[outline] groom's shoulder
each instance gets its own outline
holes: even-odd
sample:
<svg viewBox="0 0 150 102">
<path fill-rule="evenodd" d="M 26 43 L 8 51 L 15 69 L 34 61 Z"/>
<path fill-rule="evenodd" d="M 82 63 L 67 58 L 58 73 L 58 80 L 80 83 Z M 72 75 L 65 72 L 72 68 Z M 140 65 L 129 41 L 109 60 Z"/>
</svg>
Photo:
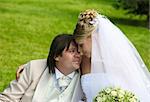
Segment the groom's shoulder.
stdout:
<svg viewBox="0 0 150 102">
<path fill-rule="evenodd" d="M 30 65 L 35 66 L 42 66 L 47 64 L 47 59 L 35 59 L 37 60 L 32 60 L 28 63 L 30 63 Z"/>
<path fill-rule="evenodd" d="M 29 69 L 29 71 L 33 76 L 37 76 L 41 75 L 43 71 L 47 68 L 47 60 L 45 59 L 39 59 L 35 60 L 32 60 L 30 61 L 26 64 L 28 69 Z"/>
<path fill-rule="evenodd" d="M 35 70 L 40 71 L 44 70 L 47 66 L 47 60 L 45 59 L 37 59 L 35 60 L 31 60 L 29 63 L 31 69 L 35 71 Z"/>
</svg>

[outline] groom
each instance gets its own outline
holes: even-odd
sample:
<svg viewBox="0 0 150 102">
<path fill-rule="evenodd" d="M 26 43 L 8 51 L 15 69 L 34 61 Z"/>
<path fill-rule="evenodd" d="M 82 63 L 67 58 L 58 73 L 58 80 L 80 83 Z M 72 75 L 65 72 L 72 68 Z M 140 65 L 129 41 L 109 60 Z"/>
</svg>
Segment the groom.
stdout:
<svg viewBox="0 0 150 102">
<path fill-rule="evenodd" d="M 80 66 L 81 61 L 81 57 L 78 51 L 76 42 L 75 41 L 72 35 L 63 34 L 55 37 L 51 45 L 50 51 L 47 59 L 33 60 L 28 63 L 24 65 L 23 71 L 18 80 L 19 81 L 15 80 L 11 82 L 9 87 L 4 90 L 5 91 L 0 94 L 0 102 L 32 102 L 30 101 L 37 102 L 77 102 L 83 98 L 83 94 L 81 90 L 80 81 L 80 74 L 78 70 Z"/>
</svg>

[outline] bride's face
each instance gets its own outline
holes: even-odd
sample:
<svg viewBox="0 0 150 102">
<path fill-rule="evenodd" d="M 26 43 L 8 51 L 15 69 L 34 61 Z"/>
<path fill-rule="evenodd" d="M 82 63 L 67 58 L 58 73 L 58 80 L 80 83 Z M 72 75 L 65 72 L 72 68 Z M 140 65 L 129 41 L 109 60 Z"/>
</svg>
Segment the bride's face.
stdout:
<svg viewBox="0 0 150 102">
<path fill-rule="evenodd" d="M 89 37 L 86 37 L 82 39 L 78 42 L 80 49 L 81 53 L 89 58 L 91 57 L 91 50 L 92 46 L 90 45 L 92 45 L 91 36 L 87 36 Z"/>
</svg>

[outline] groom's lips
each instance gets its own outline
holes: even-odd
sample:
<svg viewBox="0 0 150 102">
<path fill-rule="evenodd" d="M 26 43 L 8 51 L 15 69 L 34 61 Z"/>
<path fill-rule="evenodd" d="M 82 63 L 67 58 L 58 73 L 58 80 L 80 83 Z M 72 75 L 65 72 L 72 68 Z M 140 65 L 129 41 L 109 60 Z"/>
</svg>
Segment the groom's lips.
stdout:
<svg viewBox="0 0 150 102">
<path fill-rule="evenodd" d="M 73 61 L 76 63 L 80 63 L 80 61 Z"/>
<path fill-rule="evenodd" d="M 76 60 L 72 62 L 79 64 L 80 64 L 81 61 L 79 60 Z"/>
</svg>

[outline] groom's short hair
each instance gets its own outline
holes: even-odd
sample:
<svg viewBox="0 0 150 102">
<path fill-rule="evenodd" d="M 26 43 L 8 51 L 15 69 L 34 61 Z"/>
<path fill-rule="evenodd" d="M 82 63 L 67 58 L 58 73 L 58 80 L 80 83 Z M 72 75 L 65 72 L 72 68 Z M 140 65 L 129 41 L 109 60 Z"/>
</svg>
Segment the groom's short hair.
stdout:
<svg viewBox="0 0 150 102">
<path fill-rule="evenodd" d="M 77 45 L 77 43 L 76 43 L 74 38 L 73 35 L 69 34 L 60 34 L 56 36 L 53 40 L 51 44 L 47 60 L 47 65 L 49 69 L 49 73 L 55 73 L 55 69 L 56 65 L 55 62 L 56 64 L 55 58 L 62 55 L 62 53 L 66 47 L 68 51 L 69 48 L 71 43 L 73 42 L 75 45 L 76 47 Z"/>
</svg>

